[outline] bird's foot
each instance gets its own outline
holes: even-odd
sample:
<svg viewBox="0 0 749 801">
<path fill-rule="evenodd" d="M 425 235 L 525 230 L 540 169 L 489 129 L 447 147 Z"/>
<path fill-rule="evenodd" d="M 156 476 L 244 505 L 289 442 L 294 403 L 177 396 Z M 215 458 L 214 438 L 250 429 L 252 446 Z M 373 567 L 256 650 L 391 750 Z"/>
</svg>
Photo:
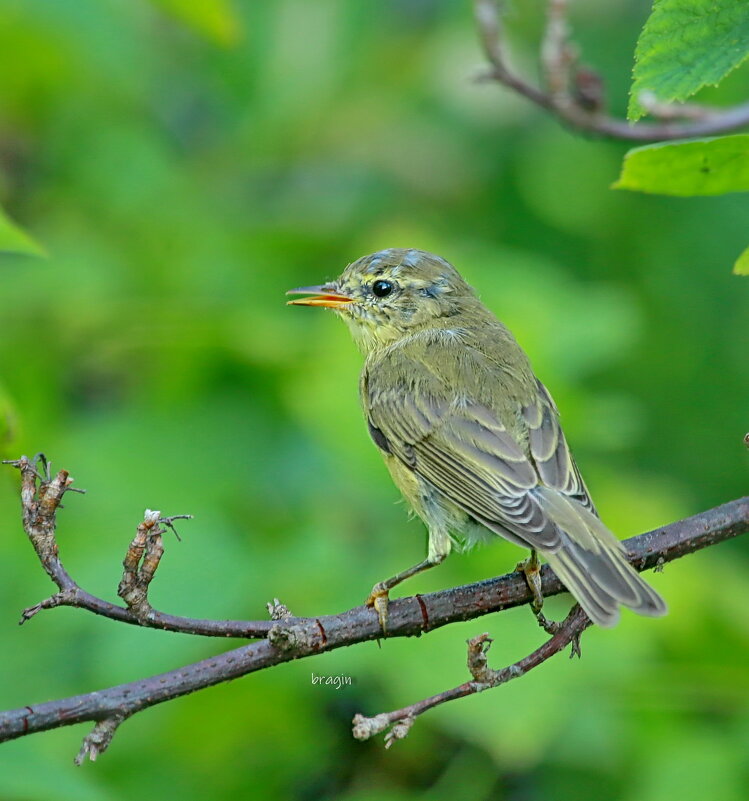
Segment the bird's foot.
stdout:
<svg viewBox="0 0 749 801">
<path fill-rule="evenodd" d="M 375 584 L 366 602 L 366 605 L 374 608 L 378 615 L 379 620 L 383 635 L 387 635 L 388 608 L 389 598 L 389 589 L 383 581 Z"/>
<path fill-rule="evenodd" d="M 530 603 L 531 609 L 539 624 L 549 635 L 554 635 L 559 629 L 560 624 L 547 618 L 542 611 L 544 600 L 541 587 L 540 566 L 536 552 L 532 551 L 531 557 L 517 564 L 516 570 L 523 573 L 533 597 Z"/>
<path fill-rule="evenodd" d="M 533 597 L 530 603 L 534 613 L 542 609 L 544 601 L 542 590 L 540 572 L 540 565 L 535 551 L 534 550 L 529 558 L 520 562 L 516 566 L 516 570 L 524 575 L 525 578 Z"/>
</svg>

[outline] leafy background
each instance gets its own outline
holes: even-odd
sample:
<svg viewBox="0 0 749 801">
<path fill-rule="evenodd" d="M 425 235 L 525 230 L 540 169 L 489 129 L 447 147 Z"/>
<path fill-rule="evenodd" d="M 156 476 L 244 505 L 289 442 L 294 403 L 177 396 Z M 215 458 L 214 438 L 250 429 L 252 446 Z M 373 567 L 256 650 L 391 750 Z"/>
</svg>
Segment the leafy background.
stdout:
<svg viewBox="0 0 749 801">
<path fill-rule="evenodd" d="M 576 137 L 505 92 L 469 81 L 480 60 L 467 6 L 443 0 L 223 2 L 120 0 L 0 1 L 0 202 L 50 253 L 49 259 L 0 255 L 1 436 L 7 457 L 43 449 L 89 493 L 69 498 L 60 520 L 60 542 L 67 565 L 84 586 L 114 598 L 123 552 L 145 507 L 197 516 L 169 546 L 152 594 L 160 609 L 196 616 L 259 617 L 275 595 L 299 614 L 331 613 L 361 602 L 374 582 L 421 557 L 425 538 L 419 521 L 410 522 L 368 437 L 357 404 L 359 355 L 334 315 L 283 306 L 285 289 L 332 277 L 357 256 L 387 246 L 425 247 L 451 259 L 520 338 L 562 409 L 566 430 L 604 518 L 624 537 L 744 494 L 749 461 L 741 440 L 748 428 L 747 283 L 726 270 L 746 244 L 746 197 L 670 198 L 611 191 L 626 145 Z M 0 747 L 0 799 L 110 801 L 133 798 L 392 799 L 745 799 L 749 785 L 745 748 L 749 732 L 749 549 L 737 540 L 668 567 L 652 581 L 670 602 L 670 616 L 654 622 L 627 615 L 615 630 L 588 632 L 580 662 L 559 658 L 512 685 L 432 711 L 392 750 L 350 739 L 350 716 L 390 709 L 465 680 L 465 638 L 489 629 L 495 666 L 517 658 L 541 641 L 529 611 L 521 609 L 403 641 L 363 645 L 252 676 L 143 713 L 125 724 L 97 765 L 71 765 L 84 731 L 80 726 L 12 742 Z M 0 708 L 16 707 L 137 678 L 215 653 L 229 644 L 134 629 L 64 608 L 17 627 L 18 611 L 51 591 L 19 528 L 16 475 L 0 473 Z M 588 59 L 607 75 L 617 110 L 624 112 L 635 41 L 648 11 L 646 3 L 575 4 L 578 38 Z M 520 558 L 514 547 L 499 543 L 448 563 L 409 584 L 406 592 L 427 591 L 504 572 Z M 542 19 L 537 4 L 508 20 L 519 63 L 530 65 Z M 747 69 L 742 66 L 705 99 L 729 104 L 747 96 Z M 354 677 L 346 689 L 312 686 L 310 672 Z"/>
</svg>

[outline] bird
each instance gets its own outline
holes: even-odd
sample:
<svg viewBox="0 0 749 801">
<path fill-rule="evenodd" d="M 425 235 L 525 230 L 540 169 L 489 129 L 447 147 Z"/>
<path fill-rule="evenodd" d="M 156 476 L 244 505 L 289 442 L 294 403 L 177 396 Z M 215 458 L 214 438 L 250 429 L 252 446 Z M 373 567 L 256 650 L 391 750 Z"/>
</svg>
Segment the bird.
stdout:
<svg viewBox="0 0 749 801">
<path fill-rule="evenodd" d="M 366 602 L 377 611 L 382 629 L 386 633 L 389 591 L 406 579 L 441 563 L 450 553 L 499 536 L 530 551 L 530 557 L 518 565 L 530 585 L 534 613 L 547 632 L 557 629 L 542 613 L 539 556 L 545 559 L 594 624 L 608 628 L 619 622 L 621 606 L 645 616 L 662 616 L 668 611 L 663 599 L 628 562 L 623 544 L 601 521 L 562 431 L 558 408 L 509 329 L 490 311 L 452 265 L 440 256 L 417 249 L 389 248 L 351 262 L 337 279 L 324 284 L 289 290 L 288 295 L 303 295 L 288 304 L 330 309 L 345 321 L 364 358 L 358 391 L 368 430 L 398 489 L 428 529 L 427 558 L 375 585 Z"/>
</svg>

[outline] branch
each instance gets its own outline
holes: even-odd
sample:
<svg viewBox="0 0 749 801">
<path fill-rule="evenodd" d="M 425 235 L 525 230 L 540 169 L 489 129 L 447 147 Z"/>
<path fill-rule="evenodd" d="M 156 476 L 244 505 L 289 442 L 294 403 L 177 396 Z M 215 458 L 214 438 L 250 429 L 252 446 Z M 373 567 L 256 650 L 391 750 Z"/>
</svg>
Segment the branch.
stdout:
<svg viewBox="0 0 749 801">
<path fill-rule="evenodd" d="M 34 464 L 24 457 L 12 464 L 21 470 L 24 526 L 43 565 L 65 597 L 55 603 L 40 604 L 42 608 L 63 604 L 78 606 L 120 621 L 187 632 L 216 634 L 222 627 L 234 637 L 237 631 L 264 632 L 268 638 L 172 671 L 99 691 L 0 713 L 0 742 L 75 723 L 94 722 L 95 728 L 85 739 L 77 761 L 98 756 L 107 748 L 118 726 L 133 714 L 165 701 L 281 663 L 382 637 L 377 612 L 364 605 L 343 613 L 315 618 L 295 618 L 277 600 L 270 606 L 272 621 L 194 621 L 166 616 L 178 625 L 163 626 L 161 617 L 150 608 L 145 593 L 158 561 L 161 544 L 159 525 L 167 520 L 155 512 L 148 513 L 129 549 L 121 591 L 131 608 L 122 608 L 82 592 L 61 565 L 54 536 L 54 514 L 72 481 L 66 471 L 60 471 L 55 478 L 39 475 Z M 533 598 L 523 573 L 514 573 L 445 591 L 394 600 L 390 603 L 388 637 L 416 636 L 437 628 L 528 603 Z M 395 723 L 388 743 L 405 735 L 415 716 L 442 702 L 496 686 L 538 665 L 576 639 L 589 622 L 576 608 L 547 642 L 524 659 L 498 672 L 486 667 L 487 634 L 470 643 L 469 660 L 473 681 L 440 695 L 373 719 L 357 716 L 357 736 L 368 736 Z M 640 572 L 749 531 L 749 498 L 744 498 L 625 541 L 631 563 Z M 541 593 L 547 597 L 564 591 L 563 585 L 547 565 L 541 569 Z"/>
<path fill-rule="evenodd" d="M 117 621 L 140 626 L 197 635 L 242 638 L 267 637 L 272 621 L 207 620 L 176 616 L 154 610 L 147 601 L 147 591 L 160 559 L 162 525 L 173 529 L 173 520 L 191 517 L 183 515 L 164 518 L 148 509 L 125 558 L 123 578 L 118 592 L 127 605 L 123 607 L 100 598 L 82 589 L 67 572 L 60 558 L 56 537 L 56 512 L 66 491 L 85 492 L 72 487 L 73 480 L 64 469 L 53 478 L 49 475 L 51 465 L 41 453 L 31 460 L 24 456 L 17 460 L 7 460 L 3 462 L 19 469 L 22 477 L 21 501 L 23 526 L 44 569 L 58 588 L 58 592 L 23 611 L 20 622 L 24 624 L 42 610 L 63 606 L 80 608 Z M 36 471 L 40 462 L 44 469 L 44 475 Z M 148 559 L 140 565 L 144 554 Z"/>
<path fill-rule="evenodd" d="M 661 104 L 650 95 L 640 99 L 646 110 L 661 121 L 655 123 L 633 123 L 610 116 L 604 110 L 604 91 L 602 79 L 593 70 L 577 65 L 577 53 L 568 40 L 567 0 L 547 0 L 547 26 L 541 49 L 541 61 L 547 89 L 542 89 L 528 82 L 508 66 L 501 19 L 496 0 L 474 0 L 474 12 L 481 44 L 490 67 L 479 79 L 497 82 L 523 96 L 573 128 L 583 131 L 623 140 L 644 142 L 694 138 L 721 134 L 749 124 L 749 102 L 722 110 L 693 104 Z"/>
<path fill-rule="evenodd" d="M 566 619 L 556 626 L 555 632 L 549 640 L 529 655 L 500 670 L 494 670 L 488 667 L 486 655 L 492 642 L 487 632 L 468 640 L 468 655 L 467 664 L 472 680 L 403 708 L 371 717 L 366 717 L 360 714 L 355 715 L 353 722 L 353 735 L 356 739 L 365 740 L 391 727 L 385 737 L 385 747 L 389 748 L 396 740 L 402 739 L 407 735 L 417 716 L 443 703 L 491 689 L 521 676 L 540 665 L 570 644 L 572 648 L 571 656 L 580 656 L 579 638 L 582 632 L 593 623 L 576 603 Z"/>
</svg>

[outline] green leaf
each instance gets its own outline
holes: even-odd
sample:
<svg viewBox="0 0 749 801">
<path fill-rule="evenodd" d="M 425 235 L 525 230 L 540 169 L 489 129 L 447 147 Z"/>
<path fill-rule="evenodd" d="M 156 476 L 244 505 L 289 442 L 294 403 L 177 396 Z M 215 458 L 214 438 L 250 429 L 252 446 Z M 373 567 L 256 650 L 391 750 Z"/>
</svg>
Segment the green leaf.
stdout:
<svg viewBox="0 0 749 801">
<path fill-rule="evenodd" d="M 216 44 L 223 46 L 230 46 L 236 43 L 240 37 L 241 27 L 230 0 L 151 0 L 154 4 L 195 31 Z"/>
<path fill-rule="evenodd" d="M 733 273 L 737 275 L 749 276 L 749 246 L 739 257 L 736 262 L 733 269 Z"/>
<path fill-rule="evenodd" d="M 625 156 L 620 177 L 613 188 L 676 196 L 717 195 L 735 192 L 749 191 L 749 135 L 734 135 L 707 139 L 655 144 L 632 149 Z"/>
<path fill-rule="evenodd" d="M 706 85 L 717 85 L 723 77 L 743 62 L 749 54 L 749 2 L 745 0 L 654 0 L 653 10 L 638 39 L 628 116 L 634 122 L 646 113 L 638 101 L 641 91 L 652 91 L 659 102 L 683 101 Z"/>
<path fill-rule="evenodd" d="M 0 208 L 0 253 L 5 253 L 31 255 L 46 257 L 46 252 L 43 247 L 36 242 L 16 224 L 6 216 L 4 212 Z"/>
</svg>

